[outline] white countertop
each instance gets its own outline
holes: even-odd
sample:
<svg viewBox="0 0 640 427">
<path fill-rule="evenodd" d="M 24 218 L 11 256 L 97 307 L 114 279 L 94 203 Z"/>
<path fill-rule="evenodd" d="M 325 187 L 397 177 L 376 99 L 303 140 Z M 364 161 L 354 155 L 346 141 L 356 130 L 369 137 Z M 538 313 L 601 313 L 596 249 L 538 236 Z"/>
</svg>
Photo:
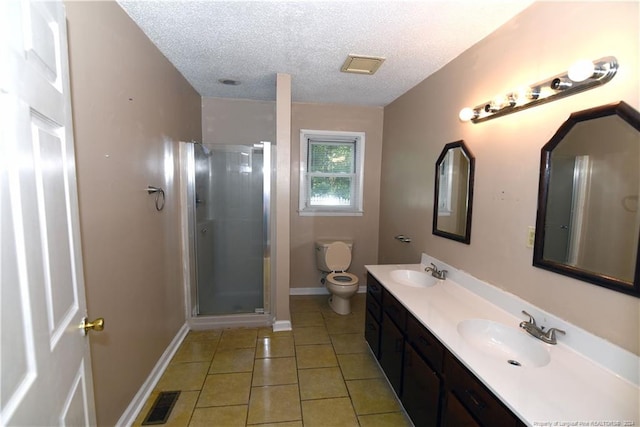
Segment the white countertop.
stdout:
<svg viewBox="0 0 640 427">
<path fill-rule="evenodd" d="M 620 349 L 611 350 L 609 342 L 595 349 L 595 353 L 604 351 L 615 355 L 622 354 L 623 363 L 631 366 L 625 371 L 637 376 L 631 381 L 609 367 L 601 365 L 563 342 L 565 336 L 558 335 L 558 345 L 550 345 L 537 340 L 518 328 L 519 323 L 528 318 L 515 316 L 512 309 L 514 303 L 530 313 L 542 324 L 536 314 L 541 312 L 517 297 L 495 288 L 478 292 L 479 288 L 492 286 L 477 280 L 469 286 L 475 279 L 465 273 L 423 255 L 423 261 L 427 266 L 432 260 L 439 266 L 444 265 L 449 271 L 449 278 L 430 287 L 420 288 L 404 285 L 391 279 L 390 272 L 396 269 L 408 269 L 424 271 L 424 264 L 399 265 L 366 265 L 367 270 L 394 296 L 509 408 L 524 422 L 531 426 L 580 425 L 640 426 L 640 392 L 637 375 L 640 364 L 640 358 Z M 550 355 L 550 362 L 542 367 L 513 366 L 504 361 L 480 352 L 465 341 L 458 333 L 457 326 L 460 321 L 472 318 L 488 319 L 513 327 L 546 347 Z M 552 318 L 546 326 L 567 330 L 567 342 L 576 342 L 576 338 L 589 334 L 568 323 L 554 324 Z M 491 301 L 478 295 L 500 295 Z M 465 287 L 457 282 L 465 282 Z"/>
</svg>

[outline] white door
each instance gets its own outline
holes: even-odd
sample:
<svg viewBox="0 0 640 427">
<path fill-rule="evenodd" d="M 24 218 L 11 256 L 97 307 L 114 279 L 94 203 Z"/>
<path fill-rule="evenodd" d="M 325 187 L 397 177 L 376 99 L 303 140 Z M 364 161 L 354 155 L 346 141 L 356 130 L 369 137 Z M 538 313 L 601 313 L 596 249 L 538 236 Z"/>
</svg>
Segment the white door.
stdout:
<svg viewBox="0 0 640 427">
<path fill-rule="evenodd" d="M 1 365 L 0 376 L 0 425 L 52 426 L 57 425 L 91 425 L 96 424 L 88 339 L 79 326 L 86 314 L 73 142 L 65 13 L 61 1 L 1 0 L 0 5 L 0 270 L 1 285 L 0 300 Z"/>
</svg>

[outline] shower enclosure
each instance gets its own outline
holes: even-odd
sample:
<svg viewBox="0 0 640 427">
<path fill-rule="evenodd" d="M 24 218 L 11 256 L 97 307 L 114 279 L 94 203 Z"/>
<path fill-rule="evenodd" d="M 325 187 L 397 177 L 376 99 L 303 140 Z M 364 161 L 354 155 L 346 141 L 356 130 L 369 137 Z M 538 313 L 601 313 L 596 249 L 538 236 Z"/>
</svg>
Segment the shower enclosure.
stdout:
<svg viewBox="0 0 640 427">
<path fill-rule="evenodd" d="M 187 143 L 184 148 L 183 175 L 186 179 L 183 200 L 186 204 L 189 254 L 189 282 L 188 303 L 191 317 L 269 314 L 270 228 L 271 144 L 267 142 L 251 145 L 231 145 Z"/>
</svg>

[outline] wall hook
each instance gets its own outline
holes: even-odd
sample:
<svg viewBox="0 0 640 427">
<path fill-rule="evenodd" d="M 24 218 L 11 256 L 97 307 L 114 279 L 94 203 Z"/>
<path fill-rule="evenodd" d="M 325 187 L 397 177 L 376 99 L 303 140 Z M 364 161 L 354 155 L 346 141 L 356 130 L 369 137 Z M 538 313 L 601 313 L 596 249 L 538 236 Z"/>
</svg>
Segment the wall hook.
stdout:
<svg viewBox="0 0 640 427">
<path fill-rule="evenodd" d="M 146 190 L 149 194 L 156 194 L 155 201 L 155 206 L 157 211 L 162 211 L 165 205 L 166 198 L 165 197 L 165 193 L 163 189 L 158 187 L 150 186 L 148 186 Z M 161 202 L 160 199 L 160 195 L 161 197 Z"/>
</svg>

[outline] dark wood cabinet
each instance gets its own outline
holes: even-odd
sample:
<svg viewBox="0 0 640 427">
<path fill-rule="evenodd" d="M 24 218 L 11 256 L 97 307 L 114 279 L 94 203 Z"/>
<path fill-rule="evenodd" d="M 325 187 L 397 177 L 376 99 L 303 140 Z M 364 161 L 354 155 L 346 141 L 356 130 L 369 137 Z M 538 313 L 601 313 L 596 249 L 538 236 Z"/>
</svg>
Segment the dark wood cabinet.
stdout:
<svg viewBox="0 0 640 427">
<path fill-rule="evenodd" d="M 446 353 L 445 359 L 444 374 L 446 378 L 446 386 L 451 395 L 455 396 L 465 409 L 471 415 L 477 420 L 480 425 L 489 426 L 495 426 L 516 427 L 518 424 L 518 419 L 470 372 L 450 353 Z"/>
<path fill-rule="evenodd" d="M 404 360 L 403 385 L 401 400 L 405 409 L 412 420 L 415 426 L 435 427 L 439 425 L 439 415 L 441 388 L 441 381 L 439 376 L 431 367 L 420 355 L 412 345 L 407 342 L 405 343 Z"/>
<path fill-rule="evenodd" d="M 369 273 L 367 273 L 367 291 L 372 297 L 372 298 L 381 303 L 382 299 L 382 285 Z"/>
<path fill-rule="evenodd" d="M 525 425 L 444 347 L 442 343 L 405 308 L 403 304 L 385 289 L 372 275 L 368 274 L 365 326 L 365 338 L 388 379 L 416 427 L 431 426 L 471 427 L 494 426 L 520 427 Z"/>
<path fill-rule="evenodd" d="M 442 421 L 441 425 L 444 427 L 481 427 L 455 396 L 448 391 L 446 398 L 445 405 L 444 405 Z"/>
<path fill-rule="evenodd" d="M 380 339 L 381 329 L 380 325 L 382 320 L 382 286 L 375 278 L 368 273 L 367 278 L 366 312 L 365 317 L 365 338 L 368 344 L 376 358 L 380 360 Z"/>
<path fill-rule="evenodd" d="M 404 335 L 400 329 L 391 321 L 388 315 L 384 313 L 381 327 L 380 348 L 380 355 L 379 362 L 388 379 L 399 397 L 401 393 L 402 381 L 403 353 L 404 353 Z"/>
<path fill-rule="evenodd" d="M 382 319 L 382 307 L 380 302 L 374 298 L 371 294 L 367 294 L 366 305 L 367 310 L 378 323 L 380 323 Z"/>
<path fill-rule="evenodd" d="M 380 359 L 380 325 L 379 321 L 375 318 L 371 312 L 367 310 L 365 317 L 365 339 L 367 342 L 376 359 Z"/>
<path fill-rule="evenodd" d="M 405 307 L 392 295 L 385 289 L 383 287 L 382 294 L 382 303 L 383 311 L 396 325 L 400 331 L 404 334 L 406 330 L 407 318 L 407 311 Z"/>
<path fill-rule="evenodd" d="M 435 372 L 440 373 L 442 372 L 444 353 L 444 347 L 436 337 L 430 332 L 416 319 L 411 315 L 409 315 L 407 321 L 407 338 L 424 359 L 429 363 Z"/>
<path fill-rule="evenodd" d="M 403 359 L 407 312 L 405 308 L 399 301 L 383 288 L 382 291 L 382 305 L 383 313 L 381 325 L 380 346 L 380 354 L 379 361 L 386 375 L 398 396 L 401 396 L 402 384 L 402 379 Z"/>
</svg>

